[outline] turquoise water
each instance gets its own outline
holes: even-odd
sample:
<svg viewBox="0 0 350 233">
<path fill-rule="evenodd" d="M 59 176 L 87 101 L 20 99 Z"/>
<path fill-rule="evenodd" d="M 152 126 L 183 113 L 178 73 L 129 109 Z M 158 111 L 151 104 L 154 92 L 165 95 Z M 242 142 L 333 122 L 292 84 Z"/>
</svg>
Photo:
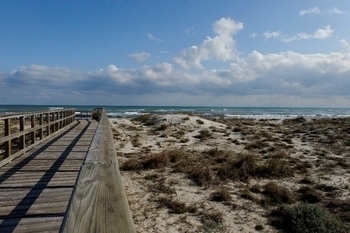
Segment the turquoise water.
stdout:
<svg viewBox="0 0 350 233">
<path fill-rule="evenodd" d="M 62 105 L 58 106 L 40 105 L 0 105 L 0 114 L 10 114 L 20 112 L 29 112 L 50 110 L 60 108 L 75 108 L 77 112 L 87 110 L 91 110 L 97 107 L 104 107 L 107 111 L 108 117 L 131 117 L 142 114 L 147 113 L 167 114 L 172 113 L 190 113 L 209 116 L 243 117 L 250 117 L 260 119 L 279 119 L 290 118 L 299 116 L 314 117 L 350 117 L 350 108 L 288 108 L 278 107 L 274 108 L 268 107 L 205 107 L 157 106 L 86 106 L 78 105 L 74 106 Z"/>
</svg>

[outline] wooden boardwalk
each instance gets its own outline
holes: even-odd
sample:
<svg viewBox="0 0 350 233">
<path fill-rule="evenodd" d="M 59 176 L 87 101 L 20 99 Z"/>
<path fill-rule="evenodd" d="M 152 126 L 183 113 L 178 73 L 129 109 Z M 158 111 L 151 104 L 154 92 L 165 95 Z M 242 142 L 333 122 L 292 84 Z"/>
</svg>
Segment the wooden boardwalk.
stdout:
<svg viewBox="0 0 350 233">
<path fill-rule="evenodd" d="M 13 232 L 58 232 L 60 229 L 80 168 L 83 163 L 96 129 L 98 122 L 94 120 L 80 120 L 73 124 L 67 129 L 46 141 L 37 148 L 31 150 L 16 159 L 10 163 L 0 168 L 0 233 Z"/>
</svg>

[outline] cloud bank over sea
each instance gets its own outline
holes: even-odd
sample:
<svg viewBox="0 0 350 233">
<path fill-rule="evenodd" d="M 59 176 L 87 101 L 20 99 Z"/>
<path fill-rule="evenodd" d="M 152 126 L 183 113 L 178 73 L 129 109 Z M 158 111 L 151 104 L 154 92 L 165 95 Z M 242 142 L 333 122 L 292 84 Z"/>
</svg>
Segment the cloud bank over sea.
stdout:
<svg viewBox="0 0 350 233">
<path fill-rule="evenodd" d="M 128 54 L 130 58 L 134 59 L 141 65 L 136 68 L 123 68 L 114 63 L 98 70 L 83 71 L 65 67 L 54 67 L 39 65 L 23 66 L 7 72 L 0 72 L 0 98 L 3 103 L 26 103 L 27 99 L 40 103 L 67 103 L 82 104 L 87 103 L 104 104 L 193 105 L 268 106 L 333 106 L 335 102 L 338 107 L 349 107 L 350 67 L 350 61 L 349 42 L 342 38 L 339 43 L 343 45 L 343 51 L 324 53 L 302 53 L 291 50 L 282 51 L 278 53 L 265 53 L 254 50 L 246 54 L 241 53 L 236 37 L 241 31 L 245 30 L 244 23 L 228 17 L 219 19 L 212 24 L 212 34 L 195 44 L 178 52 L 171 60 L 153 65 L 152 66 L 141 64 L 153 54 L 146 52 Z M 289 44 L 302 39 L 325 40 L 332 36 L 333 30 L 327 25 L 322 29 L 318 29 L 311 33 L 298 34 L 287 38 L 279 32 L 265 32 L 264 35 L 267 40 L 273 39 L 288 40 Z M 317 10 L 310 9 L 299 14 L 304 15 L 313 13 Z M 218 68 L 213 70 L 213 65 L 206 65 L 209 61 L 218 64 Z"/>
</svg>

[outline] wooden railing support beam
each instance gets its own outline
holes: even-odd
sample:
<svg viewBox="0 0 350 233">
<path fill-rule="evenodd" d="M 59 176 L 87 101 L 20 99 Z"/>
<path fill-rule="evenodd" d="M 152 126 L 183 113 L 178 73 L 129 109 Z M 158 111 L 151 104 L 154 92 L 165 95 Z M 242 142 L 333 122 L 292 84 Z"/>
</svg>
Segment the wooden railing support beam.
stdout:
<svg viewBox="0 0 350 233">
<path fill-rule="evenodd" d="M 101 232 L 132 233 L 136 232 L 122 182 L 111 130 L 109 121 L 105 111 L 103 109 L 99 123 L 84 162 L 82 166 L 61 227 L 60 232 L 70 233 L 71 232 L 82 232 L 86 233 Z"/>
</svg>

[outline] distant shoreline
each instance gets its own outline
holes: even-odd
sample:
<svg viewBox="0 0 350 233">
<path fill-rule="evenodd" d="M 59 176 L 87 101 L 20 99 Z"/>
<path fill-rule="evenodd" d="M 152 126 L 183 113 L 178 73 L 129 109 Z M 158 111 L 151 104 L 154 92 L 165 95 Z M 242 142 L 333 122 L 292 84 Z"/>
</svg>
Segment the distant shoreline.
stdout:
<svg viewBox="0 0 350 233">
<path fill-rule="evenodd" d="M 279 120 L 293 118 L 300 116 L 308 118 L 325 118 L 350 117 L 350 108 L 305 108 L 275 107 L 277 108 L 269 107 L 202 107 L 160 106 L 105 106 L 108 117 L 113 118 L 135 117 L 144 114 L 188 114 L 199 115 L 209 117 L 230 117 L 243 118 L 266 119 L 277 119 Z M 100 106 L 78 105 L 67 106 L 63 105 L 0 105 L 0 114 L 9 114 L 17 112 L 25 112 L 42 111 L 64 107 L 75 108 L 77 112 L 91 110 Z"/>
</svg>

